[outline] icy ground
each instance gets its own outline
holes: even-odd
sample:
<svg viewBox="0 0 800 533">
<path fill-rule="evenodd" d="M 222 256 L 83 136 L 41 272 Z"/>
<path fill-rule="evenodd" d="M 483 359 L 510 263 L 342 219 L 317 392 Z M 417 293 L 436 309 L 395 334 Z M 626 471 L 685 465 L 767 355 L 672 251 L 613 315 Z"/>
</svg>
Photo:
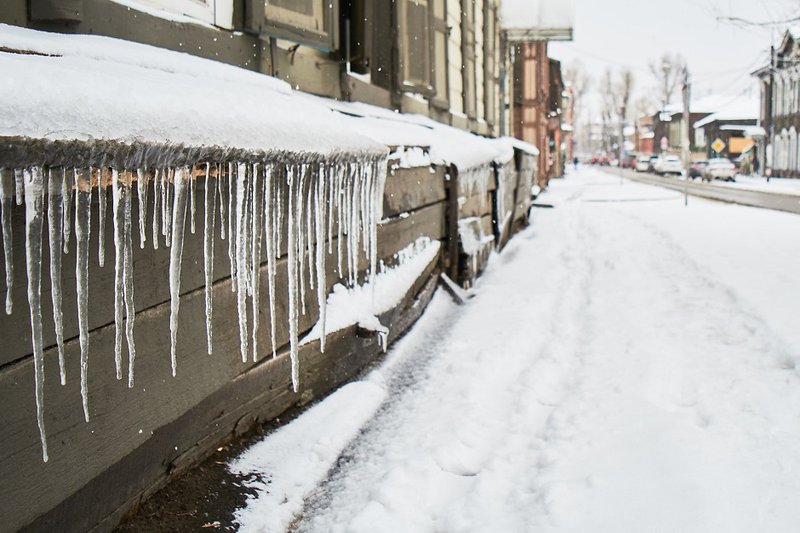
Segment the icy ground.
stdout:
<svg viewBox="0 0 800 533">
<path fill-rule="evenodd" d="M 800 380 L 795 366 L 800 355 L 800 216 L 692 199 L 687 210 L 679 193 L 625 181 L 590 169 L 555 182 L 540 201 L 556 204 L 554 209 L 537 209 L 535 224 L 514 239 L 479 282 L 477 296 L 458 308 L 440 290 L 414 330 L 390 350 L 387 362 L 360 382 L 351 383 L 245 453 L 231 468 L 265 473 L 262 495 L 237 514 L 243 531 L 277 531 L 290 527 L 299 531 L 398 532 L 522 532 L 526 531 L 631 532 L 799 531 L 800 525 Z"/>
</svg>

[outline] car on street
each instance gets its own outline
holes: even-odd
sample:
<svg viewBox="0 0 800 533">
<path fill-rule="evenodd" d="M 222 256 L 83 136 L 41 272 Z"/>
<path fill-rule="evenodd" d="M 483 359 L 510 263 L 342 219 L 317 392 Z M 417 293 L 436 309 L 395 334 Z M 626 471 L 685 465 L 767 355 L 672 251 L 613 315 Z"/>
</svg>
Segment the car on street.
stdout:
<svg viewBox="0 0 800 533">
<path fill-rule="evenodd" d="M 635 169 L 638 172 L 648 172 L 650 165 L 650 156 L 644 155 L 640 155 L 637 159 Z"/>
<path fill-rule="evenodd" d="M 651 154 L 648 165 L 647 172 L 655 172 L 655 165 L 658 160 L 659 160 L 660 156 L 656 154 Z"/>
<path fill-rule="evenodd" d="M 728 158 L 711 158 L 708 162 L 703 174 L 704 179 L 708 181 L 717 179 L 734 182 L 735 181 L 736 167 Z"/>
<path fill-rule="evenodd" d="M 673 155 L 669 155 L 658 159 L 654 165 L 654 169 L 656 173 L 665 176 L 670 174 L 681 175 L 683 170 L 682 164 L 679 158 Z"/>
<path fill-rule="evenodd" d="M 689 178 L 702 178 L 705 170 L 708 164 L 708 160 L 696 160 L 691 163 L 689 170 Z"/>
</svg>

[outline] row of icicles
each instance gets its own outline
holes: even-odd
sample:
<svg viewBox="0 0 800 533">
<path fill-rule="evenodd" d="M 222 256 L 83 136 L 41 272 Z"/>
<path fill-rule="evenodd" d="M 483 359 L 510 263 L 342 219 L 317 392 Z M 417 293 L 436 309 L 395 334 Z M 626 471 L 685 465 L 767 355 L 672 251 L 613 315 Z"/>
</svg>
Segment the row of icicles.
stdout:
<svg viewBox="0 0 800 533">
<path fill-rule="evenodd" d="M 75 276 L 79 333 L 81 394 L 85 421 L 89 421 L 87 370 L 89 359 L 88 301 L 92 194 L 99 194 L 97 261 L 102 268 L 105 262 L 105 233 L 108 187 L 111 191 L 114 257 L 115 378 L 123 379 L 123 336 L 127 345 L 127 384 L 133 388 L 136 351 L 134 339 L 135 316 L 133 270 L 135 223 L 131 216 L 134 186 L 138 194 L 138 241 L 141 249 L 149 241 L 156 250 L 161 240 L 170 249 L 169 266 L 171 360 L 173 377 L 177 370 L 176 341 L 180 300 L 180 270 L 187 219 L 190 233 L 196 233 L 196 176 L 205 174 L 203 232 L 207 350 L 212 354 L 213 272 L 216 224 L 221 240 L 226 240 L 233 289 L 237 295 L 241 361 L 257 360 L 258 312 L 262 261 L 266 260 L 272 354 L 277 353 L 275 316 L 276 264 L 285 243 L 288 251 L 288 312 L 292 386 L 298 391 L 298 316 L 306 313 L 305 290 L 315 290 L 323 329 L 321 348 L 324 352 L 327 290 L 326 255 L 337 253 L 338 271 L 351 285 L 357 282 L 360 253 L 369 258 L 369 277 L 375 276 L 377 257 L 377 225 L 382 215 L 382 201 L 386 170 L 385 158 L 373 158 L 358 162 L 243 163 L 239 162 L 209 163 L 193 167 L 124 171 L 97 168 L 75 169 L 36 167 L 0 171 L 0 203 L 7 290 L 6 313 L 11 315 L 14 278 L 11 217 L 12 203 L 25 206 L 25 230 L 27 283 L 35 372 L 36 411 L 44 462 L 48 459 L 43 400 L 44 370 L 41 292 L 43 231 L 48 233 L 52 306 L 61 384 L 66 383 L 61 285 L 61 253 L 68 253 L 73 223 L 77 254 Z M 148 219 L 148 198 L 152 195 L 153 211 Z M 248 328 L 248 304 L 253 322 Z"/>
</svg>

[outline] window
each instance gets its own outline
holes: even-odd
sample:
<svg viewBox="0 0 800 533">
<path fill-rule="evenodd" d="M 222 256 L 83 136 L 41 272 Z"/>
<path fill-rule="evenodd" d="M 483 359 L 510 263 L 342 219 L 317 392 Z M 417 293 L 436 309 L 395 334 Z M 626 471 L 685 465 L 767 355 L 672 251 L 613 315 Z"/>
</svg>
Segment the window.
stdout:
<svg viewBox="0 0 800 533">
<path fill-rule="evenodd" d="M 143 4 L 167 10 L 178 14 L 185 15 L 222 27 L 228 28 L 232 28 L 233 0 L 140 0 Z"/>
<path fill-rule="evenodd" d="M 462 50 L 462 56 L 463 78 L 464 88 L 463 92 L 464 98 L 464 110 L 468 117 L 472 118 L 476 118 L 476 81 L 475 34 L 475 4 L 473 0 L 462 0 L 461 18 L 462 38 L 461 46 Z"/>
<path fill-rule="evenodd" d="M 332 50 L 337 47 L 336 16 L 338 12 L 338 0 L 264 0 L 264 21 L 260 29 L 271 35 L 325 50 Z"/>
<path fill-rule="evenodd" d="M 417 92 L 430 96 L 435 92 L 432 83 L 431 38 L 431 20 L 429 16 L 429 0 L 401 0 L 398 5 L 399 34 L 401 89 L 405 91 Z"/>
<path fill-rule="evenodd" d="M 444 108 L 448 108 L 448 88 L 447 83 L 448 79 L 447 48 L 448 31 L 446 19 L 447 15 L 446 7 L 446 0 L 431 0 L 432 7 L 431 16 L 431 26 L 433 30 L 433 56 L 431 78 L 434 87 L 435 93 L 432 103 L 438 107 Z"/>
</svg>

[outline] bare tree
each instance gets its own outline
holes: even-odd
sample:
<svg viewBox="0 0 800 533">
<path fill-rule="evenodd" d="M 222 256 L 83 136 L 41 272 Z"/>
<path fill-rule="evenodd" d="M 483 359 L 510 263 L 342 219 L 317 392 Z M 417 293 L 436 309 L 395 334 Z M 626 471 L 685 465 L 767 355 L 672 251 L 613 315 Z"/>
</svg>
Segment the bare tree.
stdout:
<svg viewBox="0 0 800 533">
<path fill-rule="evenodd" d="M 565 71 L 564 77 L 567 86 L 571 86 L 573 98 L 576 117 L 582 109 L 583 98 L 588 91 L 591 85 L 591 80 L 583 64 L 580 60 L 575 60 Z"/>
<path fill-rule="evenodd" d="M 671 102 L 682 74 L 685 63 L 683 57 L 678 54 L 672 55 L 665 53 L 658 61 L 650 63 L 650 70 L 657 82 L 658 92 L 662 111 Z"/>
<path fill-rule="evenodd" d="M 625 139 L 624 132 L 625 126 L 628 118 L 630 103 L 634 86 L 634 79 L 633 74 L 629 69 L 625 69 L 620 74 L 620 78 L 616 84 L 615 97 L 619 123 L 619 133 L 618 154 L 621 165 Z"/>
<path fill-rule="evenodd" d="M 611 69 L 607 68 L 604 73 L 600 83 L 601 120 L 602 128 L 602 143 L 604 150 L 611 151 L 612 139 L 612 121 L 618 112 L 617 99 L 615 93 L 616 89 L 612 74 Z"/>
</svg>

